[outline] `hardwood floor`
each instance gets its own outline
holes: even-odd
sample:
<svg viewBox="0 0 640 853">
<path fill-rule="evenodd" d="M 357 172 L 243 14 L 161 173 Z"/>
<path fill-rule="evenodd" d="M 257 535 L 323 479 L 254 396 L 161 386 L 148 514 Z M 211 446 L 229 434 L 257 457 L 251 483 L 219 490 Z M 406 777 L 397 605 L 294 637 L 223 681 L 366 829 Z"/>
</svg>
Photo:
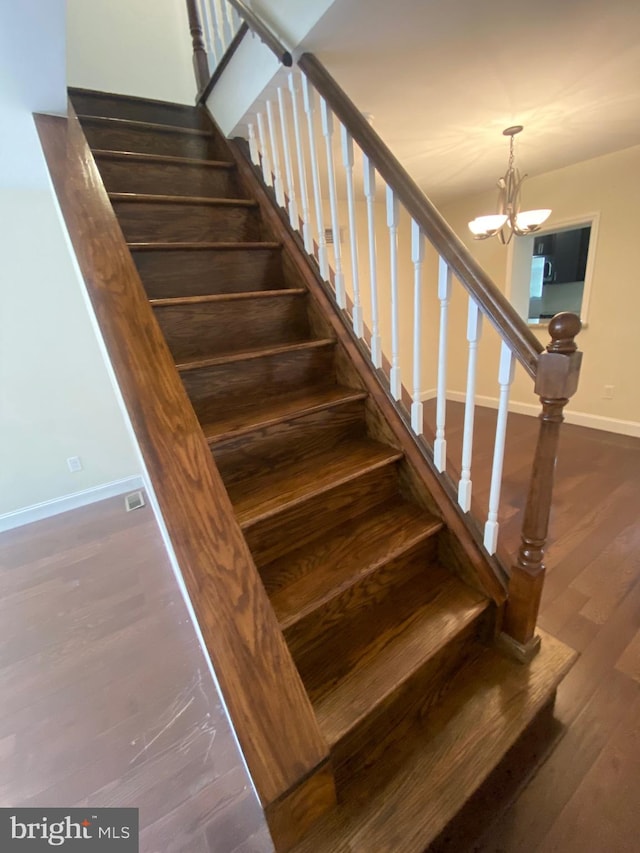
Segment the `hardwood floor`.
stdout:
<svg viewBox="0 0 640 853">
<path fill-rule="evenodd" d="M 209 676 L 149 508 L 125 514 L 120 497 L 2 534 L 0 538 L 0 609 L 3 622 L 0 645 L 0 805 L 133 805 L 141 807 L 141 853 L 257 853 L 271 849 L 261 811 L 254 799 L 215 688 Z M 559 689 L 554 723 L 519 747 L 449 835 L 445 834 L 435 849 L 484 853 L 534 853 L 636 850 L 640 827 L 640 582 L 640 441 L 565 424 L 562 434 L 541 626 L 581 652 L 581 657 Z M 504 532 L 510 548 L 515 548 L 526 480 L 526 459 L 535 438 L 535 419 L 510 414 L 505 471 Z M 477 462 L 489 451 L 493 411 L 478 410 Z M 449 449 L 453 459 L 457 453 L 459 407 L 449 409 Z M 555 747 L 531 779 L 526 779 L 525 763 L 551 746 Z M 474 482 L 480 497 L 487 485 L 478 465 Z"/>
<path fill-rule="evenodd" d="M 548 569 L 539 626 L 580 652 L 580 657 L 558 690 L 555 717 L 559 724 L 531 739 L 524 751 L 514 755 L 482 802 L 473 804 L 462 825 L 435 849 L 459 852 L 466 849 L 479 853 L 583 853 L 587 851 L 636 851 L 640 834 L 640 498 L 640 440 L 565 424 L 561 435 L 547 563 Z M 501 528 L 510 552 L 516 549 L 526 486 L 527 461 L 535 440 L 537 424 L 534 418 L 511 414 L 509 418 Z M 495 411 L 478 409 L 474 485 L 480 503 L 486 503 L 489 475 L 480 471 L 490 454 Z M 462 406 L 449 404 L 448 450 L 452 459 L 459 459 Z M 557 738 L 557 743 L 531 780 L 523 776 L 523 764 L 535 754 L 545 750 Z M 480 839 L 478 829 L 493 821 Z"/>
<path fill-rule="evenodd" d="M 266 853 L 273 850 L 266 826 L 184 604 L 150 507 L 126 513 L 122 496 L 4 533 L 0 544 L 0 806 L 130 806 L 140 808 L 140 853 Z"/>
</svg>

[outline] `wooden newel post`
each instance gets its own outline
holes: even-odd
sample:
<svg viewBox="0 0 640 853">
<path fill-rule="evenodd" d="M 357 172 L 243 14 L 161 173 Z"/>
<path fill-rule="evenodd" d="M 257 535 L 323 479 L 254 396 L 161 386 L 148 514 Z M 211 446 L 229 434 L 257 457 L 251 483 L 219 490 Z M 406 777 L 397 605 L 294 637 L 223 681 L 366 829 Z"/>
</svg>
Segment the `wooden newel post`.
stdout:
<svg viewBox="0 0 640 853">
<path fill-rule="evenodd" d="M 193 48 L 193 65 L 198 89 L 198 93 L 202 91 L 208 83 L 210 78 L 210 73 L 208 59 L 203 34 L 202 24 L 197 4 L 197 0 L 187 0 L 187 5 L 189 24 Z"/>
<path fill-rule="evenodd" d="M 523 523 L 521 543 L 511 575 L 508 600 L 505 611 L 501 640 L 519 660 L 526 661 L 532 658 L 538 650 L 540 643 L 535 630 L 544 581 L 545 567 L 543 562 L 544 550 L 547 538 L 560 425 L 563 420 L 563 409 L 577 388 L 582 355 L 577 349 L 574 339 L 581 329 L 580 319 L 572 313 L 562 312 L 554 317 L 548 325 L 552 341 L 540 356 L 535 389 L 541 400 L 540 426 Z"/>
</svg>

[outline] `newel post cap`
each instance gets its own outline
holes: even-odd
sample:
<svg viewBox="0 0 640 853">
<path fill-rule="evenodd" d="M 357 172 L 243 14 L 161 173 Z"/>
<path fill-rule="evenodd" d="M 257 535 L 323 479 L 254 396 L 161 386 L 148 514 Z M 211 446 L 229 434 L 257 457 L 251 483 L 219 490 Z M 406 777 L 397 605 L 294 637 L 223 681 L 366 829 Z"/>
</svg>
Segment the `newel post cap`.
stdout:
<svg viewBox="0 0 640 853">
<path fill-rule="evenodd" d="M 578 316 L 569 312 L 561 312 L 553 317 L 549 324 L 549 332 L 552 340 L 539 358 L 535 387 L 535 391 L 542 399 L 569 399 L 577 389 L 582 357 L 582 353 L 578 352 L 574 338 L 580 332 L 582 325 Z"/>
<path fill-rule="evenodd" d="M 575 353 L 577 346 L 574 339 L 582 329 L 582 324 L 580 319 L 576 314 L 569 312 L 560 312 L 553 317 L 549 323 L 549 333 L 552 340 L 547 346 L 547 351 L 565 354 Z"/>
</svg>

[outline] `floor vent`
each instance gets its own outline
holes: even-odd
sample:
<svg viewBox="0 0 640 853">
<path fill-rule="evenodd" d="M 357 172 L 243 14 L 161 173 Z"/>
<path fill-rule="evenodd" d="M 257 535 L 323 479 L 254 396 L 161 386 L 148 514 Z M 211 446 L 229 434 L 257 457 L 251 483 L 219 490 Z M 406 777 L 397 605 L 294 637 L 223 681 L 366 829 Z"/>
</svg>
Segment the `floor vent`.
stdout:
<svg viewBox="0 0 640 853">
<path fill-rule="evenodd" d="M 327 245 L 333 245 L 335 241 L 334 236 L 334 232 L 332 228 L 324 228 L 325 241 Z M 340 227 L 338 230 L 338 241 L 341 245 L 343 242 L 343 229 Z"/>
<path fill-rule="evenodd" d="M 136 491 L 125 496 L 125 501 L 126 511 L 128 512 L 145 506 L 145 502 L 144 497 L 141 491 Z"/>
</svg>

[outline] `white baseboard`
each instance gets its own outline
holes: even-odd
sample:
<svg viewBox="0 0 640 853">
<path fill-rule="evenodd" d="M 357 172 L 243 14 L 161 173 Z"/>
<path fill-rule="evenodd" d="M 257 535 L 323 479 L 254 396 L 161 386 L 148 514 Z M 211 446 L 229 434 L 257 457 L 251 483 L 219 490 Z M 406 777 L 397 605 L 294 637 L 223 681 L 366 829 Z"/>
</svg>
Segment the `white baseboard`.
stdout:
<svg viewBox="0 0 640 853">
<path fill-rule="evenodd" d="M 565 410 L 564 415 L 566 423 L 572 424 L 633 437 L 640 437 L 640 423 L 626 420 L 610 418 L 577 411 Z M 509 411 L 516 413 L 537 417 L 540 413 L 540 405 L 511 400 L 509 404 Z M 477 395 L 476 400 L 477 405 L 498 409 L 498 399 L 493 397 Z M 448 390 L 447 395 L 447 400 L 464 403 L 466 399 L 465 392 Z M 436 398 L 436 389 L 429 389 L 421 394 L 421 400 L 426 401 Z"/>
<path fill-rule="evenodd" d="M 113 497 L 144 487 L 143 476 L 136 475 L 107 483 L 91 488 L 0 515 L 0 533 L 18 527 L 96 502 Z"/>
<path fill-rule="evenodd" d="M 437 396 L 437 388 L 432 388 L 420 393 L 420 399 L 424 402 L 433 399 Z"/>
</svg>

